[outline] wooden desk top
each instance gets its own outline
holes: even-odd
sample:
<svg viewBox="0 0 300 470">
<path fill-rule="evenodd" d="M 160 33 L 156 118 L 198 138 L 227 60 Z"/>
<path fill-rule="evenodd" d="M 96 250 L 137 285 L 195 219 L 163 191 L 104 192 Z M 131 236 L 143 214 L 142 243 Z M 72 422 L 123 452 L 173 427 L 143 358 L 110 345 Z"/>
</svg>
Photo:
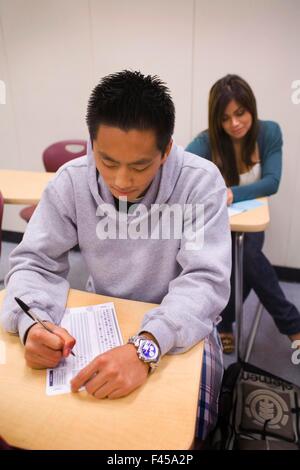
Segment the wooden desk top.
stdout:
<svg viewBox="0 0 300 470">
<path fill-rule="evenodd" d="M 270 221 L 269 209 L 268 202 L 268 198 L 258 198 L 259 201 L 263 202 L 263 205 L 245 212 L 230 217 L 230 225 L 231 231 L 236 232 L 257 232 L 264 231 L 267 227 Z"/>
<path fill-rule="evenodd" d="M 2 193 L 5 203 L 10 204 L 37 204 L 41 197 L 43 191 L 47 184 L 54 175 L 54 173 L 8 170 L 0 170 L 0 190 Z"/>
<path fill-rule="evenodd" d="M 189 449 L 193 443 L 203 351 L 203 341 L 185 354 L 165 356 L 156 372 L 150 376 L 145 384 L 127 397 L 114 400 L 97 400 L 83 392 L 49 397 L 45 392 L 46 370 L 33 370 L 27 367 L 23 355 L 23 348 L 18 337 L 7 333 L 0 329 L 0 340 L 6 351 L 6 363 L 2 365 L 0 357 L 0 434 L 12 445 L 32 449 Z M 70 290 L 67 306 L 81 306 L 114 301 L 117 314 L 124 341 L 138 329 L 141 319 L 146 311 L 154 306 L 151 304 L 117 299 L 75 290 Z M 4 296 L 3 290 L 0 294 L 0 307 Z"/>
</svg>

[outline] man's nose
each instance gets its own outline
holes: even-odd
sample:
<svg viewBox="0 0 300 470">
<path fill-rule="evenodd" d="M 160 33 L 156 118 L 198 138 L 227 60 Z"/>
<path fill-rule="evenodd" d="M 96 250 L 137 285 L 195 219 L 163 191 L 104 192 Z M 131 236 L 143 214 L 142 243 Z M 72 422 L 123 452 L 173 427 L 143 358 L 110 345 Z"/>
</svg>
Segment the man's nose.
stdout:
<svg viewBox="0 0 300 470">
<path fill-rule="evenodd" d="M 132 179 L 128 169 L 125 167 L 120 167 L 117 172 L 116 174 L 115 181 L 115 186 L 121 190 L 131 189 L 132 185 Z"/>
</svg>

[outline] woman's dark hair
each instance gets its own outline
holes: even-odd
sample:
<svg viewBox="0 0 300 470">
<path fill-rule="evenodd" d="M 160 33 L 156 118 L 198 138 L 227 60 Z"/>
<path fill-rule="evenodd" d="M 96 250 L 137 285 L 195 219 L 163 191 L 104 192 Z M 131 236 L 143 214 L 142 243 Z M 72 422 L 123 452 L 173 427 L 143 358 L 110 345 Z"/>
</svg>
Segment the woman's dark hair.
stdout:
<svg viewBox="0 0 300 470">
<path fill-rule="evenodd" d="M 234 100 L 248 111 L 252 117 L 252 123 L 251 127 L 242 141 L 242 149 L 241 158 L 247 167 L 251 167 L 251 157 L 255 149 L 258 130 L 258 124 L 256 100 L 252 90 L 245 80 L 238 76 L 229 74 L 220 79 L 212 86 L 209 96 L 209 135 L 213 161 L 219 168 L 227 185 L 230 186 L 239 184 L 239 175 L 233 146 L 231 138 L 224 130 L 222 126 L 222 121 L 225 110 L 230 101 Z"/>
<path fill-rule="evenodd" d="M 92 144 L 97 135 L 99 125 L 103 124 L 119 128 L 126 131 L 131 129 L 144 130 L 153 130 L 156 135 L 158 149 L 164 154 L 173 134 L 175 119 L 175 108 L 169 90 L 163 82 L 156 76 L 145 76 L 138 71 L 123 70 L 123 71 L 103 77 L 100 82 L 93 90 L 89 99 L 86 120 Z"/>
</svg>

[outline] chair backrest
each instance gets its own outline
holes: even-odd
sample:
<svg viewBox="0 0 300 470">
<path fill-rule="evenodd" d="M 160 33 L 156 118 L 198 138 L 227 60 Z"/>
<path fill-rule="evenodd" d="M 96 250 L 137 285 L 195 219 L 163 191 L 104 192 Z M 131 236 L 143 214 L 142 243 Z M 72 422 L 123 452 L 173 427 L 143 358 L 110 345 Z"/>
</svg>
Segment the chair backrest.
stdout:
<svg viewBox="0 0 300 470">
<path fill-rule="evenodd" d="M 1 255 L 1 250 L 2 234 L 2 223 L 3 213 L 4 205 L 4 201 L 1 191 L 0 193 L 0 253 Z"/>
<path fill-rule="evenodd" d="M 51 172 L 56 172 L 60 166 L 69 161 L 76 158 L 86 155 L 87 151 L 87 142 L 83 140 L 66 140 L 64 141 L 56 142 L 45 149 L 43 153 L 43 160 L 46 171 Z"/>
</svg>

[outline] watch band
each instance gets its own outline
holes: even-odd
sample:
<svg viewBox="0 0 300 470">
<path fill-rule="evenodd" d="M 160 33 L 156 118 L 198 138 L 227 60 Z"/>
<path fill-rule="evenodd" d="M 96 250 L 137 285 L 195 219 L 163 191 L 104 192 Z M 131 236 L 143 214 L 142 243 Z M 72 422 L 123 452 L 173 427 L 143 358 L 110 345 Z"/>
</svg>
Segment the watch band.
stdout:
<svg viewBox="0 0 300 470">
<path fill-rule="evenodd" d="M 132 344 L 136 347 L 138 358 L 149 365 L 149 373 L 154 371 L 157 367 L 160 360 L 161 352 L 160 354 L 160 349 L 157 343 L 143 335 L 135 335 L 130 337 L 128 341 L 129 344 Z"/>
</svg>

